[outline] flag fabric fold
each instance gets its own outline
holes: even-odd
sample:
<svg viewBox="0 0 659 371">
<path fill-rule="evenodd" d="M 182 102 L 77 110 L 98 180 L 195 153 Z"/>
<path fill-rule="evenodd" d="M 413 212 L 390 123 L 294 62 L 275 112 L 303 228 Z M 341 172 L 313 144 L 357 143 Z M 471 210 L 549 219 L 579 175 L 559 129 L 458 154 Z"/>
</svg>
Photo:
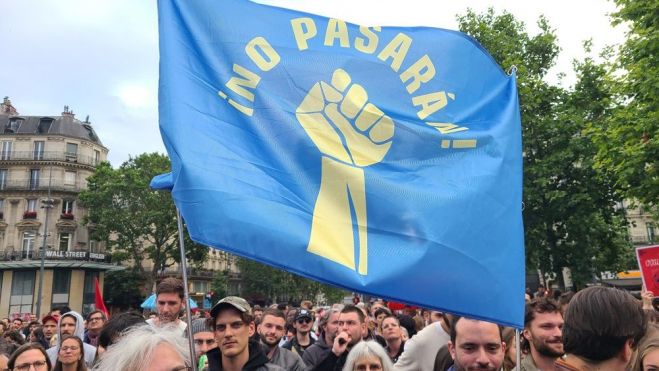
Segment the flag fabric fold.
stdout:
<svg viewBox="0 0 659 371">
<path fill-rule="evenodd" d="M 101 291 L 101 290 L 98 278 L 95 278 L 95 306 L 96 310 L 100 310 L 101 311 L 105 314 L 106 318 L 109 318 L 109 313 L 105 305 Z"/>
<path fill-rule="evenodd" d="M 172 172 L 153 179 L 154 188 L 170 189 L 193 240 L 343 288 L 410 304 L 522 327 L 524 300 L 524 253 L 521 214 L 522 167 L 521 132 L 515 77 L 506 75 L 487 52 L 474 40 L 459 32 L 431 28 L 365 27 L 315 15 L 238 0 L 209 1 L 159 0 L 160 62 L 159 108 L 161 132 L 172 163 Z"/>
</svg>

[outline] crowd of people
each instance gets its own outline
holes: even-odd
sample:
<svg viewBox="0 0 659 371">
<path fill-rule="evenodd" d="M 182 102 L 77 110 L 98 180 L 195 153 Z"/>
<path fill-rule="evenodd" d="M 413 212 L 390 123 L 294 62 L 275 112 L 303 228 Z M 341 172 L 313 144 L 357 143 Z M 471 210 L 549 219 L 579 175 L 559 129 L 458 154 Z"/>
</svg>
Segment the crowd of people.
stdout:
<svg viewBox="0 0 659 371">
<path fill-rule="evenodd" d="M 282 303 L 264 307 L 252 305 L 241 297 L 229 296 L 218 301 L 208 313 L 198 313 L 189 330 L 183 318 L 185 306 L 183 283 L 175 278 L 167 278 L 158 284 L 156 291 L 156 315 L 150 319 L 137 312 L 118 313 L 108 319 L 102 311 L 95 310 L 84 316 L 66 307 L 55 309 L 39 320 L 35 317 L 26 322 L 19 318 L 0 321 L 0 370 L 20 371 L 45 370 L 81 371 L 90 370 L 180 371 L 193 369 L 235 371 L 239 370 L 272 371 L 287 370 L 380 371 L 407 370 L 437 371 L 488 370 L 617 370 L 646 371 L 659 369 L 659 325 L 651 294 L 645 294 L 640 301 L 624 290 L 597 286 L 588 288 L 574 294 L 548 293 L 540 290 L 533 297 L 528 293 L 520 349 L 515 346 L 515 331 L 490 322 L 417 308 L 391 309 L 381 299 L 366 303 L 317 306 L 305 300 L 296 308 Z"/>
</svg>

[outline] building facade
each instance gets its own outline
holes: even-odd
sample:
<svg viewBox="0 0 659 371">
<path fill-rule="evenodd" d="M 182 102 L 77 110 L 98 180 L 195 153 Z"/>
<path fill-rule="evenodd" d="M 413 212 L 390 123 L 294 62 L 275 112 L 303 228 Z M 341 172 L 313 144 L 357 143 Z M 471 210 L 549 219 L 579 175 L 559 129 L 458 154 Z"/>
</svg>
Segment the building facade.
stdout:
<svg viewBox="0 0 659 371">
<path fill-rule="evenodd" d="M 103 285 L 104 272 L 121 268 L 108 262 L 102 245 L 90 239 L 89 229 L 80 222 L 87 212 L 78 202 L 78 194 L 87 187 L 86 178 L 92 174 L 97 164 L 106 160 L 108 151 L 103 145 L 88 120 L 80 121 L 66 106 L 60 116 L 22 116 L 13 106 L 6 96 L 0 107 L 0 317 L 9 317 L 31 313 L 46 314 L 53 306 L 66 305 L 79 312 L 86 313 L 93 309 L 95 282 L 96 278 Z M 37 308 L 42 255 L 45 269 L 41 302 L 41 307 Z M 45 244 L 45 254 L 41 253 Z"/>
<path fill-rule="evenodd" d="M 630 202 L 625 202 L 625 210 L 627 219 L 629 223 L 629 232 L 631 240 L 635 247 L 644 247 L 659 244 L 659 239 L 656 221 L 652 217 L 650 210 L 646 207 L 639 205 L 629 206 L 634 204 Z"/>
</svg>

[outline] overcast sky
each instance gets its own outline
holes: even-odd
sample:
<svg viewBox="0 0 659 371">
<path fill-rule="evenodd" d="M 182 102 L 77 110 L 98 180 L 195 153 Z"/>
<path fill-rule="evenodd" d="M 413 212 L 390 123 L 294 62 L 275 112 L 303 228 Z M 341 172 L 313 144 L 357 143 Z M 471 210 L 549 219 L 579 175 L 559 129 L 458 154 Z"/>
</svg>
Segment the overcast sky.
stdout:
<svg viewBox="0 0 659 371">
<path fill-rule="evenodd" d="M 82 121 L 87 114 L 105 146 L 110 149 L 109 160 L 116 167 L 132 155 L 164 150 L 158 127 L 157 105 L 158 51 L 157 9 L 155 0 L 2 0 L 0 14 L 0 97 L 9 96 L 19 113 L 25 115 L 60 115 L 64 105 L 68 105 Z M 499 11 L 507 10 L 526 23 L 528 32 L 537 33 L 536 20 L 543 13 L 555 29 L 562 49 L 557 65 L 551 72 L 550 81 L 557 81 L 555 77 L 560 72 L 568 74 L 563 84 L 569 85 L 575 81 L 571 72 L 571 60 L 583 58 L 582 41 L 591 37 L 596 51 L 607 45 L 620 44 L 624 39 L 624 28 L 612 28 L 608 14 L 616 10 L 611 0 L 563 0 L 547 1 L 525 0 L 465 0 L 452 2 L 435 0 L 261 0 L 270 4 L 302 10 L 366 25 L 428 26 L 457 29 L 456 14 L 462 14 L 469 7 L 481 13 L 490 6 Z"/>
</svg>

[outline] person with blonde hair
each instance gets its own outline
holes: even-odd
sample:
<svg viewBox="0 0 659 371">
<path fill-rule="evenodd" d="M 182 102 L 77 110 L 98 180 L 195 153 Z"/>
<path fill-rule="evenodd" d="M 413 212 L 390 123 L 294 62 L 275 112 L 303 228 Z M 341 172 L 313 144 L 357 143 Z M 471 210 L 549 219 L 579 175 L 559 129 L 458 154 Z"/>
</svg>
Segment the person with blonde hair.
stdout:
<svg viewBox="0 0 659 371">
<path fill-rule="evenodd" d="M 119 339 L 103 353 L 98 363 L 92 370 L 97 371 L 131 370 L 135 371 L 158 370 L 188 370 L 190 366 L 190 356 L 187 340 L 182 336 L 179 328 L 173 325 L 161 326 L 138 325 L 124 332 Z"/>
<path fill-rule="evenodd" d="M 393 371 L 393 365 L 384 348 L 376 341 L 369 340 L 359 342 L 350 350 L 344 366 L 342 370 L 345 371 L 381 371 Z"/>
</svg>

